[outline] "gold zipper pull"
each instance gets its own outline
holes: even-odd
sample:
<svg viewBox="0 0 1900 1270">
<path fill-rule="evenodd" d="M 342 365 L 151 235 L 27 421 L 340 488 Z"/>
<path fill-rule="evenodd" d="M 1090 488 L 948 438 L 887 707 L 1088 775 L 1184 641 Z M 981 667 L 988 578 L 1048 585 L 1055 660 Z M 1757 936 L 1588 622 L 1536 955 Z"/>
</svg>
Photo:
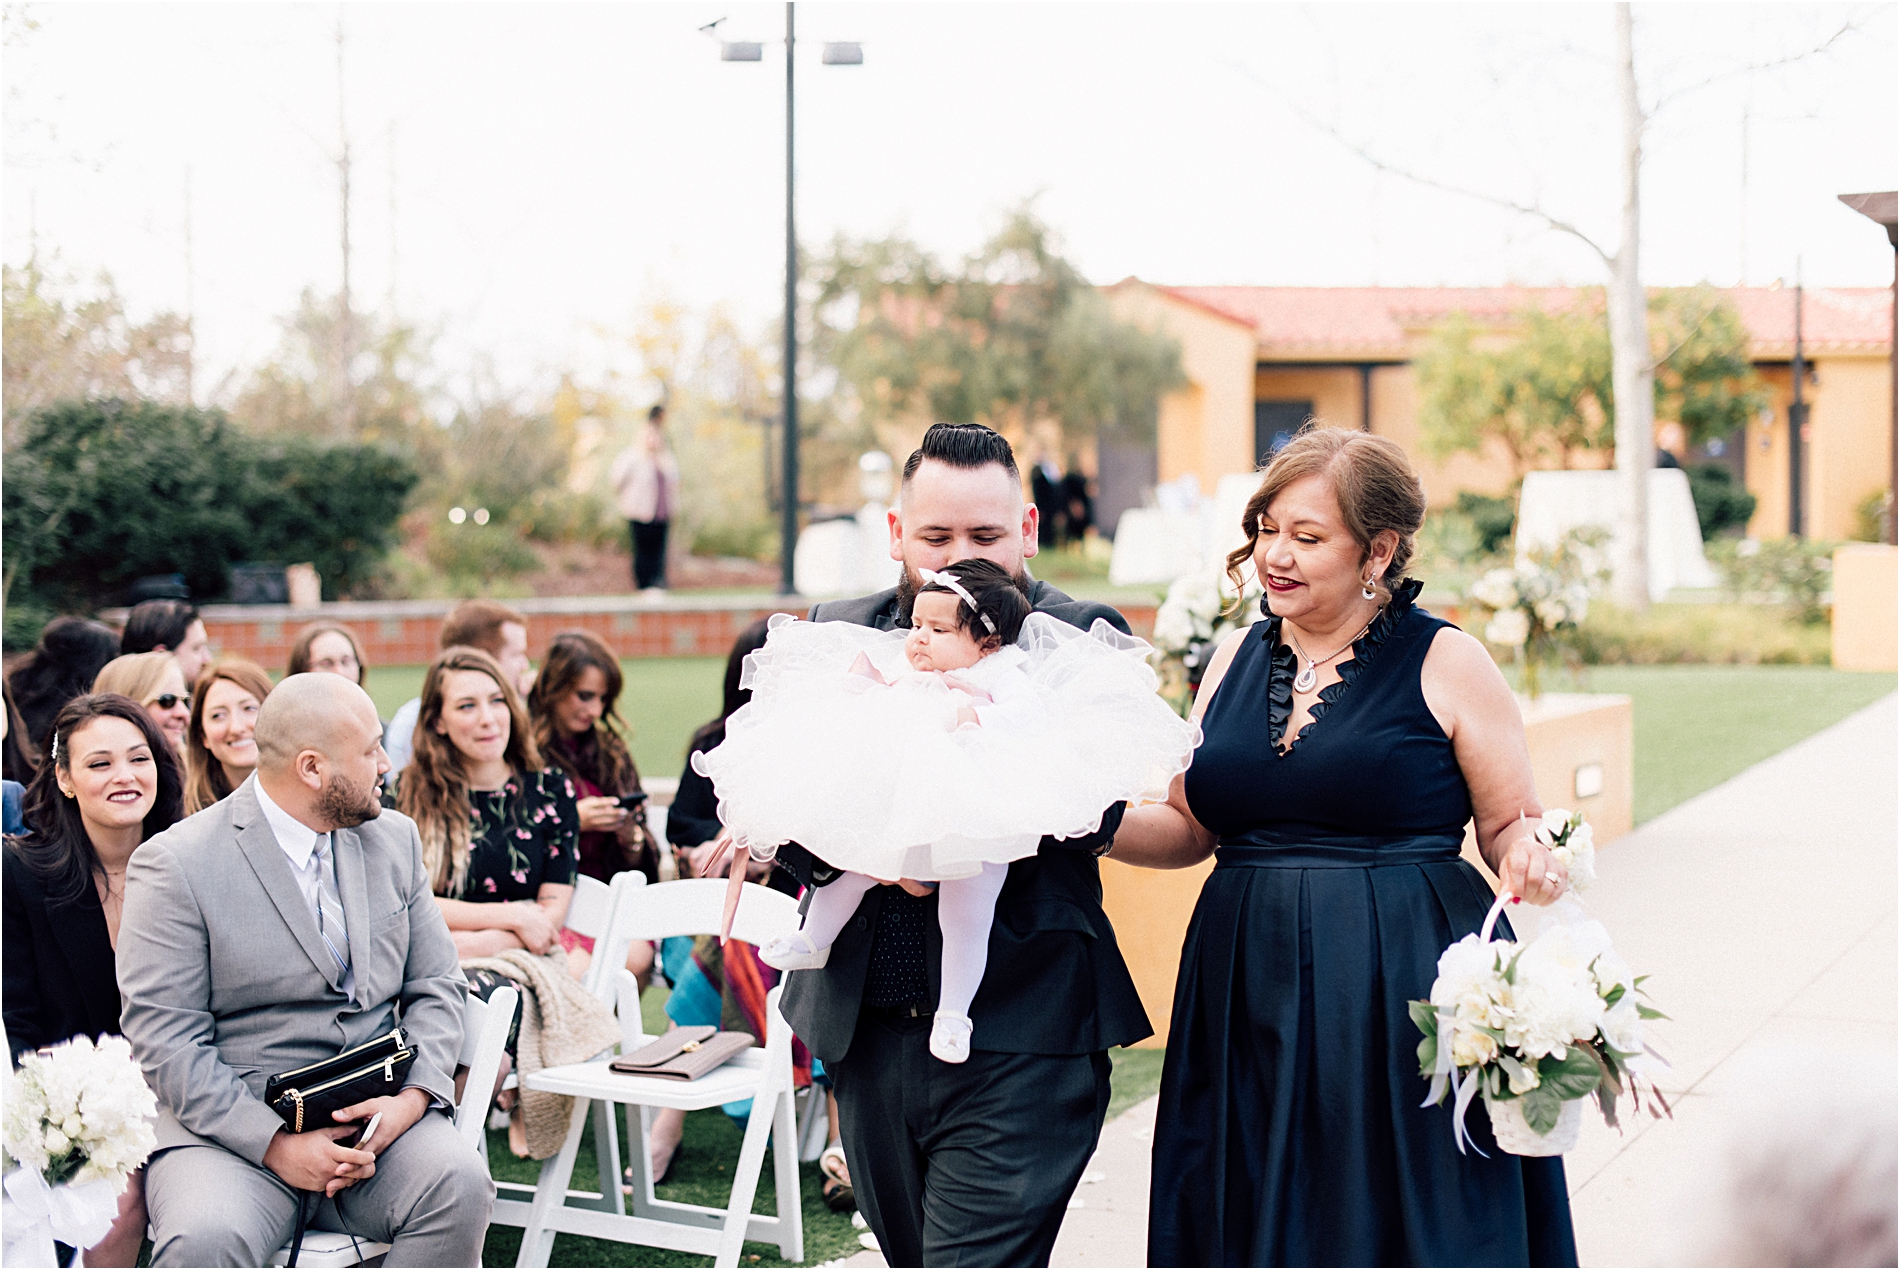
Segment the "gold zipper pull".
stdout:
<svg viewBox="0 0 1900 1270">
<path fill-rule="evenodd" d="M 304 1111 L 304 1098 L 301 1092 L 293 1089 L 289 1091 L 290 1095 L 294 1100 L 296 1105 L 296 1116 L 294 1133 L 303 1133 Z"/>
<path fill-rule="evenodd" d="M 393 1067 L 395 1059 L 393 1055 L 386 1059 L 384 1064 L 385 1082 L 393 1082 L 394 1078 Z"/>
</svg>

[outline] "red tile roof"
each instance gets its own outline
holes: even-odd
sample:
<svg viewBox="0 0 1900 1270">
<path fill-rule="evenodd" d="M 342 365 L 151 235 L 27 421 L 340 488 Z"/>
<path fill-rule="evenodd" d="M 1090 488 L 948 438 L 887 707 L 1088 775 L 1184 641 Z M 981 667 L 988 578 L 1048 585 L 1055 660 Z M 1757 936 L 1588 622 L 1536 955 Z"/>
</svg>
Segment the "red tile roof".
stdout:
<svg viewBox="0 0 1900 1270">
<path fill-rule="evenodd" d="M 1456 288 L 1169 286 L 1155 289 L 1253 329 L 1262 355 L 1277 359 L 1396 359 L 1408 356 L 1415 332 L 1459 311 L 1477 318 L 1502 319 L 1533 305 L 1555 310 L 1573 305 L 1588 292 L 1583 288 Z M 1804 292 L 1803 343 L 1808 354 L 1887 351 L 1891 337 L 1892 292 L 1884 288 L 1814 288 Z M 1763 360 L 1782 360 L 1792 355 L 1795 293 L 1785 288 L 1726 288 L 1721 290 L 1735 306 L 1751 337 L 1751 354 Z"/>
</svg>

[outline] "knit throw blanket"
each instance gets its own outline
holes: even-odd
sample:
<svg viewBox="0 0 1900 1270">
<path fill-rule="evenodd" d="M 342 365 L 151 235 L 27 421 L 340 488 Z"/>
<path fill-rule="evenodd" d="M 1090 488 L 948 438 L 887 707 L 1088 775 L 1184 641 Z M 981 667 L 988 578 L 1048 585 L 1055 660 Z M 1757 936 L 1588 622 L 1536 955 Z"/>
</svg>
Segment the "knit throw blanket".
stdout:
<svg viewBox="0 0 1900 1270">
<path fill-rule="evenodd" d="M 489 957 L 466 959 L 461 964 L 465 970 L 490 970 L 505 976 L 522 985 L 524 1001 L 516 1059 L 520 1082 L 519 1097 L 529 1157 L 542 1161 L 554 1155 L 564 1143 L 572 1110 L 571 1097 L 532 1090 L 527 1077 L 543 1069 L 588 1061 L 620 1041 L 620 1031 L 613 1012 L 589 993 L 566 970 L 566 955 L 558 946 L 542 957 L 517 948 Z"/>
</svg>

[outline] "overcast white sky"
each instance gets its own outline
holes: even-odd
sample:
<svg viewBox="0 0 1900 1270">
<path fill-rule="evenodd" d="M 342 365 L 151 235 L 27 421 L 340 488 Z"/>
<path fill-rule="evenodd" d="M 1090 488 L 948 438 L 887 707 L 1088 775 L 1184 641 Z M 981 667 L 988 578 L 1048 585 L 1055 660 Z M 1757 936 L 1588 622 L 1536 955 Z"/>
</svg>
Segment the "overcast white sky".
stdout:
<svg viewBox="0 0 1900 1270">
<path fill-rule="evenodd" d="M 946 255 L 971 249 L 1029 195 L 1094 280 L 1321 285 L 1597 282 L 1602 269 L 1587 250 L 1524 219 L 1376 173 L 1299 113 L 1329 120 L 1394 163 L 1548 207 L 1615 246 L 1611 21 L 1608 4 L 799 4 L 799 197 L 802 240 L 903 231 Z M 532 388 L 596 355 L 590 331 L 625 327 L 639 301 L 664 291 L 699 309 L 723 303 L 756 329 L 776 314 L 782 278 L 783 6 L 694 4 L 345 4 L 346 98 L 355 162 L 355 283 L 359 296 L 439 328 L 449 365 L 491 355 L 505 382 Z M 109 269 L 138 314 L 186 304 L 185 173 L 191 172 L 195 315 L 206 378 L 265 356 L 301 288 L 335 289 L 338 277 L 336 4 L 29 5 L 36 30 L 8 21 L 3 258 L 19 265 L 33 247 L 77 273 Z M 1766 73 L 1730 76 L 1679 99 L 1654 119 L 1645 166 L 1644 273 L 1651 284 L 1791 280 L 1800 256 L 1809 284 L 1886 285 L 1894 259 L 1878 229 L 1837 203 L 1835 194 L 1896 186 L 1896 6 L 1648 4 L 1636 7 L 1639 75 L 1650 97 L 1816 46 L 1849 20 L 1859 26 L 1824 55 Z M 698 26 L 725 14 L 731 37 L 768 40 L 764 64 L 725 64 Z M 818 41 L 862 39 L 863 67 L 819 66 Z"/>
</svg>

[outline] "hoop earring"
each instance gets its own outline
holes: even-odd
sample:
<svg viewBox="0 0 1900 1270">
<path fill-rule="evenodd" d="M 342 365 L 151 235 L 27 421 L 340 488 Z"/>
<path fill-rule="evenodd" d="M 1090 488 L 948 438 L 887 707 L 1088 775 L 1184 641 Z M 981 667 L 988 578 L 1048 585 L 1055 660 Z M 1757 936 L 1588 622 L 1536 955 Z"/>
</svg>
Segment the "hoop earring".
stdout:
<svg viewBox="0 0 1900 1270">
<path fill-rule="evenodd" d="M 1377 599 L 1377 594 L 1372 586 L 1372 580 L 1369 578 L 1362 583 L 1362 597 L 1369 601 Z"/>
</svg>

